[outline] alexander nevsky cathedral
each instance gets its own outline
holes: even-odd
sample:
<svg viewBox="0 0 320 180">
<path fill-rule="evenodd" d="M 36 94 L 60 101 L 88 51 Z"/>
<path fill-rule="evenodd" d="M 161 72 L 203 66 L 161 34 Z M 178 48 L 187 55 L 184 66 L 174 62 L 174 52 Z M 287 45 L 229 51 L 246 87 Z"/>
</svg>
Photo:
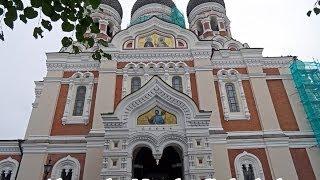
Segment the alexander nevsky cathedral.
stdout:
<svg viewBox="0 0 320 180">
<path fill-rule="evenodd" d="M 0 140 L 0 168 L 1 180 L 41 180 L 45 179 L 80 180 L 104 180 L 108 178 L 115 180 L 143 179 L 158 180 L 172 180 L 178 178 L 185 180 L 203 180 L 209 178 L 224 180 L 235 178 L 239 180 L 272 180 L 280 178 L 284 180 L 313 180 L 320 179 L 320 151 L 317 146 L 316 135 L 309 120 L 295 84 L 289 66 L 296 57 L 262 57 L 263 49 L 251 47 L 234 39 L 224 0 L 190 0 L 186 11 L 189 28 L 186 27 L 185 19 L 172 0 L 137 0 L 132 8 L 130 25 L 125 29 L 121 29 L 123 11 L 120 3 L 116 0 L 102 0 L 101 7 L 91 13 L 94 23 L 99 23 L 100 31 L 95 37 L 110 42 L 104 49 L 113 58 L 96 61 L 90 57 L 97 47 L 89 48 L 82 47 L 80 55 L 72 53 L 72 48 L 62 48 L 59 52 L 47 53 L 47 74 L 42 81 L 35 81 L 35 98 L 31 115 L 24 140 Z"/>
</svg>

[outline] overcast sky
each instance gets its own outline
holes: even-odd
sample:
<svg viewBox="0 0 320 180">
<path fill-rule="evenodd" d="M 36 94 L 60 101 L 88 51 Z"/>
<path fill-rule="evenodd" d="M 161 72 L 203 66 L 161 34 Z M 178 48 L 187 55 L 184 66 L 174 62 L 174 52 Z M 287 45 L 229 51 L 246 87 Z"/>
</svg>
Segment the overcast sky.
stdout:
<svg viewBox="0 0 320 180">
<path fill-rule="evenodd" d="M 305 60 L 320 59 L 320 37 L 319 33 L 320 27 L 320 16 L 309 18 L 305 14 L 313 5 L 316 0 L 226 0 L 227 14 L 231 22 L 231 29 L 233 37 L 243 43 L 247 43 L 252 47 L 265 48 L 264 52 L 264 56 L 296 55 Z M 45 34 L 45 38 L 40 40 L 35 40 L 32 36 L 33 27 L 37 25 L 37 21 L 29 25 L 20 24 L 16 24 L 13 32 L 2 25 L 5 35 L 6 42 L 0 42 L 0 58 L 1 62 L 0 71 L 0 76 L 2 80 L 0 91 L 0 139 L 8 139 L 23 138 L 29 119 L 32 107 L 31 105 L 34 99 L 34 81 L 42 80 L 46 73 L 46 68 L 45 63 L 46 57 L 45 52 L 58 52 L 61 46 L 60 41 L 64 35 L 56 25 L 54 31 Z M 131 8 L 135 1 L 127 0 L 120 0 L 124 10 L 123 29 L 129 24 Z M 188 0 L 174 0 L 178 8 L 185 13 Z"/>
</svg>

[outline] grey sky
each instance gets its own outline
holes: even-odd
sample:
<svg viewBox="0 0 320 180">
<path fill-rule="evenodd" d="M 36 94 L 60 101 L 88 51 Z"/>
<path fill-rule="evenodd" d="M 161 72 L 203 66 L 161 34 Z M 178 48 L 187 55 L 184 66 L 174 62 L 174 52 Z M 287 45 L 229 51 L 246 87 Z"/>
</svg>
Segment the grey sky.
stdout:
<svg viewBox="0 0 320 180">
<path fill-rule="evenodd" d="M 234 38 L 244 43 L 248 43 L 252 47 L 260 47 L 265 48 L 264 52 L 264 56 L 296 55 L 305 60 L 320 59 L 320 38 L 319 34 L 320 26 L 320 16 L 309 18 L 305 14 L 313 5 L 315 0 L 226 0 L 227 13 L 231 22 L 232 34 Z M 16 24 L 14 32 L 4 27 L 6 42 L 0 42 L 0 59 L 2 63 L 0 67 L 0 76 L 2 80 L 0 91 L 0 124 L 0 139 L 4 139 L 23 138 L 31 112 L 31 105 L 34 99 L 34 85 L 33 81 L 42 80 L 46 73 L 45 58 L 46 60 L 45 52 L 57 52 L 60 48 L 60 41 L 63 36 L 59 28 L 55 25 L 55 30 L 49 33 L 45 33 L 45 38 L 40 40 L 35 40 L 32 36 L 32 29 L 39 22 L 35 21 L 32 25 Z M 135 1 L 124 0 L 120 0 L 124 10 L 124 16 L 122 27 L 125 28 L 129 23 L 131 8 Z M 188 0 L 174 0 L 180 10 L 185 13 Z"/>
</svg>

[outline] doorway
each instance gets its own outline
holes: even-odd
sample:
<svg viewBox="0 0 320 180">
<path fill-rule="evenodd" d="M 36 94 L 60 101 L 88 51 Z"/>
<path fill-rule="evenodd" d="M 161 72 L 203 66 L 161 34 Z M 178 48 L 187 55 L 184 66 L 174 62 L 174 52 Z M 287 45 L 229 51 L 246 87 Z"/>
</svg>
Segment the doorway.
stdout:
<svg viewBox="0 0 320 180">
<path fill-rule="evenodd" d="M 185 179 L 183 174 L 184 170 L 183 165 L 182 151 L 177 147 L 173 146 L 169 146 L 164 149 L 161 159 L 160 159 L 158 165 L 156 160 L 153 156 L 151 149 L 147 147 L 141 147 L 136 149 L 133 153 L 133 178 L 141 180 L 141 179 L 146 178 L 152 180 L 174 180 L 178 178 Z"/>
</svg>

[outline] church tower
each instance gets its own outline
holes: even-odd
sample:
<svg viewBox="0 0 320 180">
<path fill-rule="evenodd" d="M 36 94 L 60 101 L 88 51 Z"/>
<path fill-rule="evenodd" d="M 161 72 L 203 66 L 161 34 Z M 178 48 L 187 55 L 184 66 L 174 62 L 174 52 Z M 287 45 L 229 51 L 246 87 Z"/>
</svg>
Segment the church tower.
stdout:
<svg viewBox="0 0 320 180">
<path fill-rule="evenodd" d="M 98 9 L 94 10 L 91 16 L 95 23 L 99 24 L 100 33 L 96 36 L 97 39 L 101 38 L 107 41 L 110 41 L 116 33 L 118 33 L 121 29 L 121 25 L 123 14 L 122 6 L 121 5 L 118 0 L 102 0 L 101 3 L 100 7 Z"/>
<path fill-rule="evenodd" d="M 225 4 L 224 0 L 190 0 L 187 7 L 187 12 L 188 20 L 190 25 L 190 29 L 198 36 L 200 40 L 212 40 L 213 36 L 219 35 L 227 37 L 231 37 L 230 26 L 230 22 L 226 14 Z"/>
</svg>

